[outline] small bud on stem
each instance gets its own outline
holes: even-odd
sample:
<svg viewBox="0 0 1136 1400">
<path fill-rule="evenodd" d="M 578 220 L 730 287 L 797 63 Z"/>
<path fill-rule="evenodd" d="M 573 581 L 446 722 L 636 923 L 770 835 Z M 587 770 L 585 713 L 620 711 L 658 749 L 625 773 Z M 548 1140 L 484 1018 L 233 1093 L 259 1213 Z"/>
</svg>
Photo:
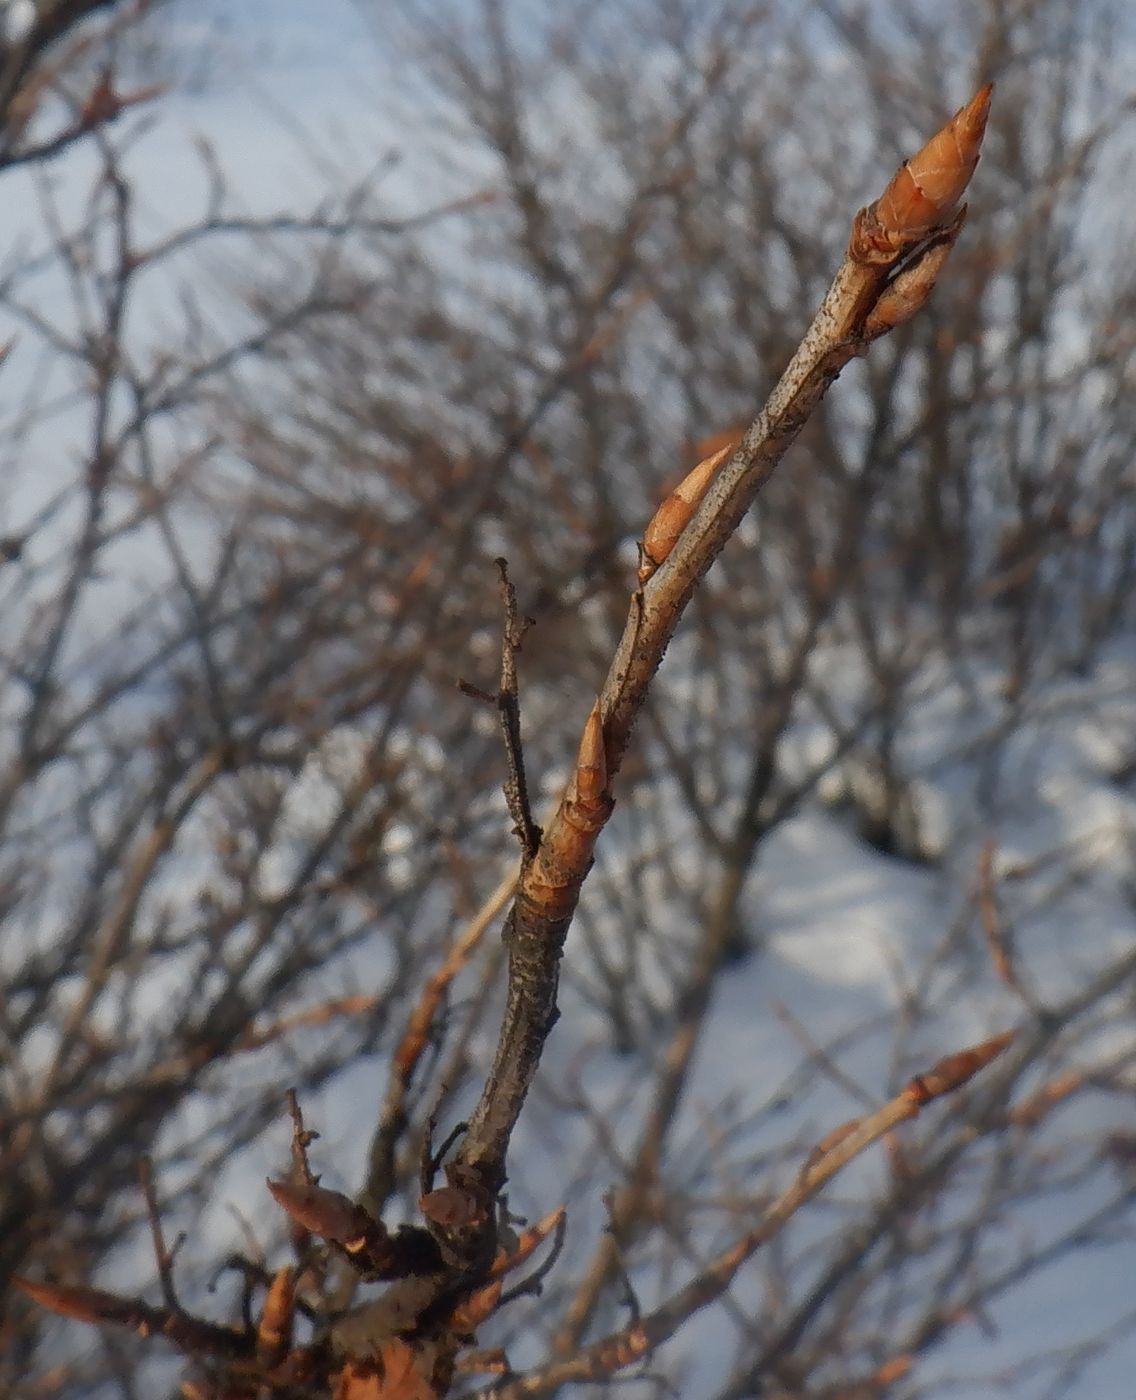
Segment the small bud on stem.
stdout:
<svg viewBox="0 0 1136 1400">
<path fill-rule="evenodd" d="M 705 495 L 715 474 L 722 463 L 732 455 L 740 438 L 739 434 L 732 436 L 726 444 L 701 460 L 659 507 L 646 528 L 643 539 L 643 559 L 638 576 L 640 584 L 644 584 L 667 558 L 689 520 Z"/>
</svg>

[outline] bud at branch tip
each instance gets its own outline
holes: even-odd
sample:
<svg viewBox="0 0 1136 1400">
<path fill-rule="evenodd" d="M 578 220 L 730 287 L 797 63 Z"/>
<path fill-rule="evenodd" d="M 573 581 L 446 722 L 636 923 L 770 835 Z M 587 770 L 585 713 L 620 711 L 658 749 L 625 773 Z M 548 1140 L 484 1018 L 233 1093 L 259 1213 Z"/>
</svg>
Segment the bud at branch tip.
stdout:
<svg viewBox="0 0 1136 1400">
<path fill-rule="evenodd" d="M 914 155 L 900 167 L 879 199 L 857 218 L 850 251 L 855 259 L 865 262 L 888 262 L 938 226 L 953 212 L 967 187 L 977 165 L 989 115 L 993 85 L 989 83 Z"/>
</svg>

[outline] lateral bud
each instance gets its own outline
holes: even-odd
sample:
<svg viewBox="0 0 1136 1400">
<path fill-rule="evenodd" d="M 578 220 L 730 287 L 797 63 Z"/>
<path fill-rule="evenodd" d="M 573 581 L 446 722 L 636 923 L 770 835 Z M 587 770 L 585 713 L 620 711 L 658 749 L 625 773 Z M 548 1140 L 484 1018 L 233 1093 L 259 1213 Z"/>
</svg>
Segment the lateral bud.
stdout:
<svg viewBox="0 0 1136 1400">
<path fill-rule="evenodd" d="M 967 209 L 964 205 L 943 233 L 897 273 L 886 286 L 864 323 L 864 336 L 867 341 L 874 340 L 912 319 L 926 304 L 965 222 Z"/>
<path fill-rule="evenodd" d="M 289 1216 L 310 1232 L 333 1243 L 360 1274 L 367 1278 L 388 1280 L 433 1272 L 440 1266 L 439 1247 L 424 1228 L 402 1225 L 393 1235 L 363 1207 L 339 1192 L 307 1183 L 292 1183 L 268 1180 L 268 1187 L 275 1200 Z"/>
<path fill-rule="evenodd" d="M 291 1346 L 293 1325 L 296 1273 L 291 1267 L 283 1266 L 276 1272 L 266 1294 L 257 1329 L 256 1349 L 258 1362 L 270 1368 L 279 1364 L 287 1354 Z"/>
<path fill-rule="evenodd" d="M 607 770 L 604 737 L 598 700 L 590 712 L 584 727 L 573 780 L 573 797 L 576 802 L 588 806 L 594 806 L 602 800 L 607 783 Z"/>
<path fill-rule="evenodd" d="M 92 1287 L 59 1285 L 35 1282 L 18 1276 L 14 1281 L 17 1287 L 41 1306 L 59 1315 L 90 1323 L 129 1321 L 126 1314 L 134 1304 L 120 1297 Z"/>
<path fill-rule="evenodd" d="M 1016 1037 L 1017 1031 L 1008 1031 L 960 1052 L 942 1058 L 925 1074 L 915 1076 L 904 1090 L 904 1094 L 920 1107 L 934 1099 L 954 1091 L 966 1083 L 980 1070 L 1001 1054 Z"/>
<path fill-rule="evenodd" d="M 276 1202 L 294 1220 L 311 1233 L 325 1239 L 345 1245 L 379 1225 L 362 1207 L 342 1193 L 307 1183 L 292 1183 L 268 1179 L 267 1185 Z"/>
<path fill-rule="evenodd" d="M 687 475 L 659 507 L 645 530 L 642 545 L 642 560 L 638 573 L 639 584 L 644 584 L 668 557 L 683 530 L 705 495 L 719 467 L 732 455 L 741 437 L 732 433 L 726 444 L 702 459 Z"/>
</svg>

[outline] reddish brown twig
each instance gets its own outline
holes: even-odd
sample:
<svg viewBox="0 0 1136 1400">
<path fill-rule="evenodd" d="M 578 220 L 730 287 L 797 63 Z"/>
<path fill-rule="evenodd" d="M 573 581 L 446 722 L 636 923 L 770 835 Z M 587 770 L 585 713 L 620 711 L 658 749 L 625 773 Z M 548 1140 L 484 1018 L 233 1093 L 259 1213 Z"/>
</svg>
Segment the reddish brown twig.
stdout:
<svg viewBox="0 0 1136 1400">
<path fill-rule="evenodd" d="M 569 1382 L 594 1380 L 609 1376 L 651 1354 L 690 1317 L 722 1295 L 743 1264 L 760 1248 L 776 1235 L 789 1219 L 821 1190 L 843 1167 L 903 1121 L 915 1117 L 929 1101 L 956 1090 L 1009 1046 L 1016 1032 L 1007 1032 L 943 1059 L 922 1075 L 917 1075 L 891 1102 L 853 1123 L 841 1125 L 812 1154 L 792 1184 L 767 1211 L 758 1224 L 658 1308 L 573 1356 L 518 1378 L 493 1391 L 494 1400 L 521 1400 L 546 1394 Z"/>
<path fill-rule="evenodd" d="M 20 1289 L 42 1306 L 57 1314 L 91 1323 L 112 1323 L 127 1327 L 143 1337 L 162 1335 L 187 1354 L 235 1359 L 252 1357 L 253 1338 L 245 1331 L 201 1320 L 183 1312 L 153 1307 L 137 1299 L 128 1298 L 91 1287 L 54 1285 L 18 1278 L 14 1281 Z"/>
</svg>

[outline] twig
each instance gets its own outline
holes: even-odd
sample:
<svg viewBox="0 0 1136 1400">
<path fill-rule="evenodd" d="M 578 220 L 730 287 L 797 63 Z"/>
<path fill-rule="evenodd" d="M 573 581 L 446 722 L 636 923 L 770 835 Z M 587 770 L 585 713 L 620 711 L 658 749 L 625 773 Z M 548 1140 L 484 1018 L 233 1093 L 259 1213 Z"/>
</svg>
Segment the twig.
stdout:
<svg viewBox="0 0 1136 1400">
<path fill-rule="evenodd" d="M 131 1329 L 143 1336 L 161 1335 L 185 1353 L 199 1358 L 212 1357 L 240 1360 L 249 1358 L 253 1350 L 253 1338 L 247 1331 L 199 1319 L 178 1309 L 155 1308 L 139 1300 L 84 1286 L 58 1286 L 16 1278 L 15 1285 L 42 1306 L 59 1315 L 93 1323 L 115 1323 Z"/>
<path fill-rule="evenodd" d="M 622 1293 L 622 1302 L 627 1309 L 631 1325 L 637 1325 L 642 1315 L 642 1310 L 634 1284 L 627 1269 L 623 1254 L 618 1241 L 613 1223 L 609 1223 L 607 1234 L 612 1243 L 611 1252 L 611 1267 L 620 1282 Z"/>
<path fill-rule="evenodd" d="M 569 1382 L 592 1381 L 605 1378 L 651 1354 L 692 1315 L 722 1296 L 741 1267 L 846 1165 L 900 1123 L 916 1116 L 929 1101 L 955 1091 L 1007 1048 L 1016 1033 L 1008 1032 L 941 1060 L 927 1073 L 915 1076 L 903 1090 L 885 1106 L 839 1131 L 839 1138 L 825 1151 L 812 1154 L 797 1177 L 752 1229 L 659 1307 L 571 1357 L 534 1371 L 482 1393 L 496 1400 L 523 1400 L 548 1393 Z"/>
<path fill-rule="evenodd" d="M 280 1019 L 261 1028 L 250 1027 L 233 1048 L 235 1052 L 247 1052 L 260 1049 L 295 1029 L 324 1024 L 336 1018 L 358 1016 L 373 1010 L 381 1002 L 381 997 L 373 994 L 356 994 L 330 1000 L 319 1005 Z"/>
<path fill-rule="evenodd" d="M 312 1173 L 307 1156 L 307 1148 L 320 1136 L 317 1132 L 305 1129 L 302 1114 L 295 1088 L 289 1088 L 286 1095 L 289 1112 L 293 1123 L 293 1132 L 291 1148 L 294 1170 L 299 1179 L 309 1186 L 318 1184 L 318 1178 Z"/>
<path fill-rule="evenodd" d="M 543 1290 L 543 1282 L 558 1261 L 563 1249 L 566 1233 L 567 1215 L 562 1211 L 556 1221 L 552 1246 L 547 1257 L 534 1271 L 510 1290 L 502 1294 L 499 1306 L 503 1306 L 525 1295 L 540 1296 Z"/>
<path fill-rule="evenodd" d="M 998 845 L 991 835 L 984 843 L 979 855 L 977 889 L 977 897 L 982 929 L 995 971 L 1002 982 L 1029 1004 L 1018 972 L 1011 929 L 1006 925 L 998 899 L 995 860 Z"/>
<path fill-rule="evenodd" d="M 139 1161 L 139 1178 L 145 1201 L 163 1300 L 170 1311 L 179 1312 L 180 1308 L 173 1281 L 173 1264 L 178 1250 L 185 1239 L 184 1233 L 178 1235 L 172 1249 L 167 1247 L 161 1222 L 156 1190 L 154 1185 L 152 1159 L 145 1154 Z"/>
<path fill-rule="evenodd" d="M 865 1107 L 871 1107 L 871 1099 L 865 1090 L 840 1067 L 832 1057 L 813 1037 L 785 1003 L 776 1000 L 771 1004 L 774 1014 L 796 1039 L 810 1061 L 814 1063 L 822 1073 L 858 1103 Z"/>
<path fill-rule="evenodd" d="M 520 726 L 519 694 L 516 667 L 516 658 L 532 619 L 519 617 L 515 589 L 509 579 L 507 561 L 500 557 L 495 560 L 500 576 L 501 594 L 505 612 L 502 646 L 501 681 L 496 699 L 506 751 L 507 773 L 504 790 L 507 805 L 521 843 L 524 862 L 531 861 L 540 845 L 541 832 L 533 820 L 525 773 Z"/>
<path fill-rule="evenodd" d="M 468 1124 L 463 1121 L 455 1125 L 447 1135 L 440 1148 L 435 1151 L 433 1147 L 433 1133 L 435 1126 L 435 1118 L 432 1113 L 428 1120 L 423 1140 L 420 1167 L 420 1186 L 423 1194 L 428 1193 L 432 1188 L 438 1170 L 453 1145 L 468 1128 Z"/>
</svg>

